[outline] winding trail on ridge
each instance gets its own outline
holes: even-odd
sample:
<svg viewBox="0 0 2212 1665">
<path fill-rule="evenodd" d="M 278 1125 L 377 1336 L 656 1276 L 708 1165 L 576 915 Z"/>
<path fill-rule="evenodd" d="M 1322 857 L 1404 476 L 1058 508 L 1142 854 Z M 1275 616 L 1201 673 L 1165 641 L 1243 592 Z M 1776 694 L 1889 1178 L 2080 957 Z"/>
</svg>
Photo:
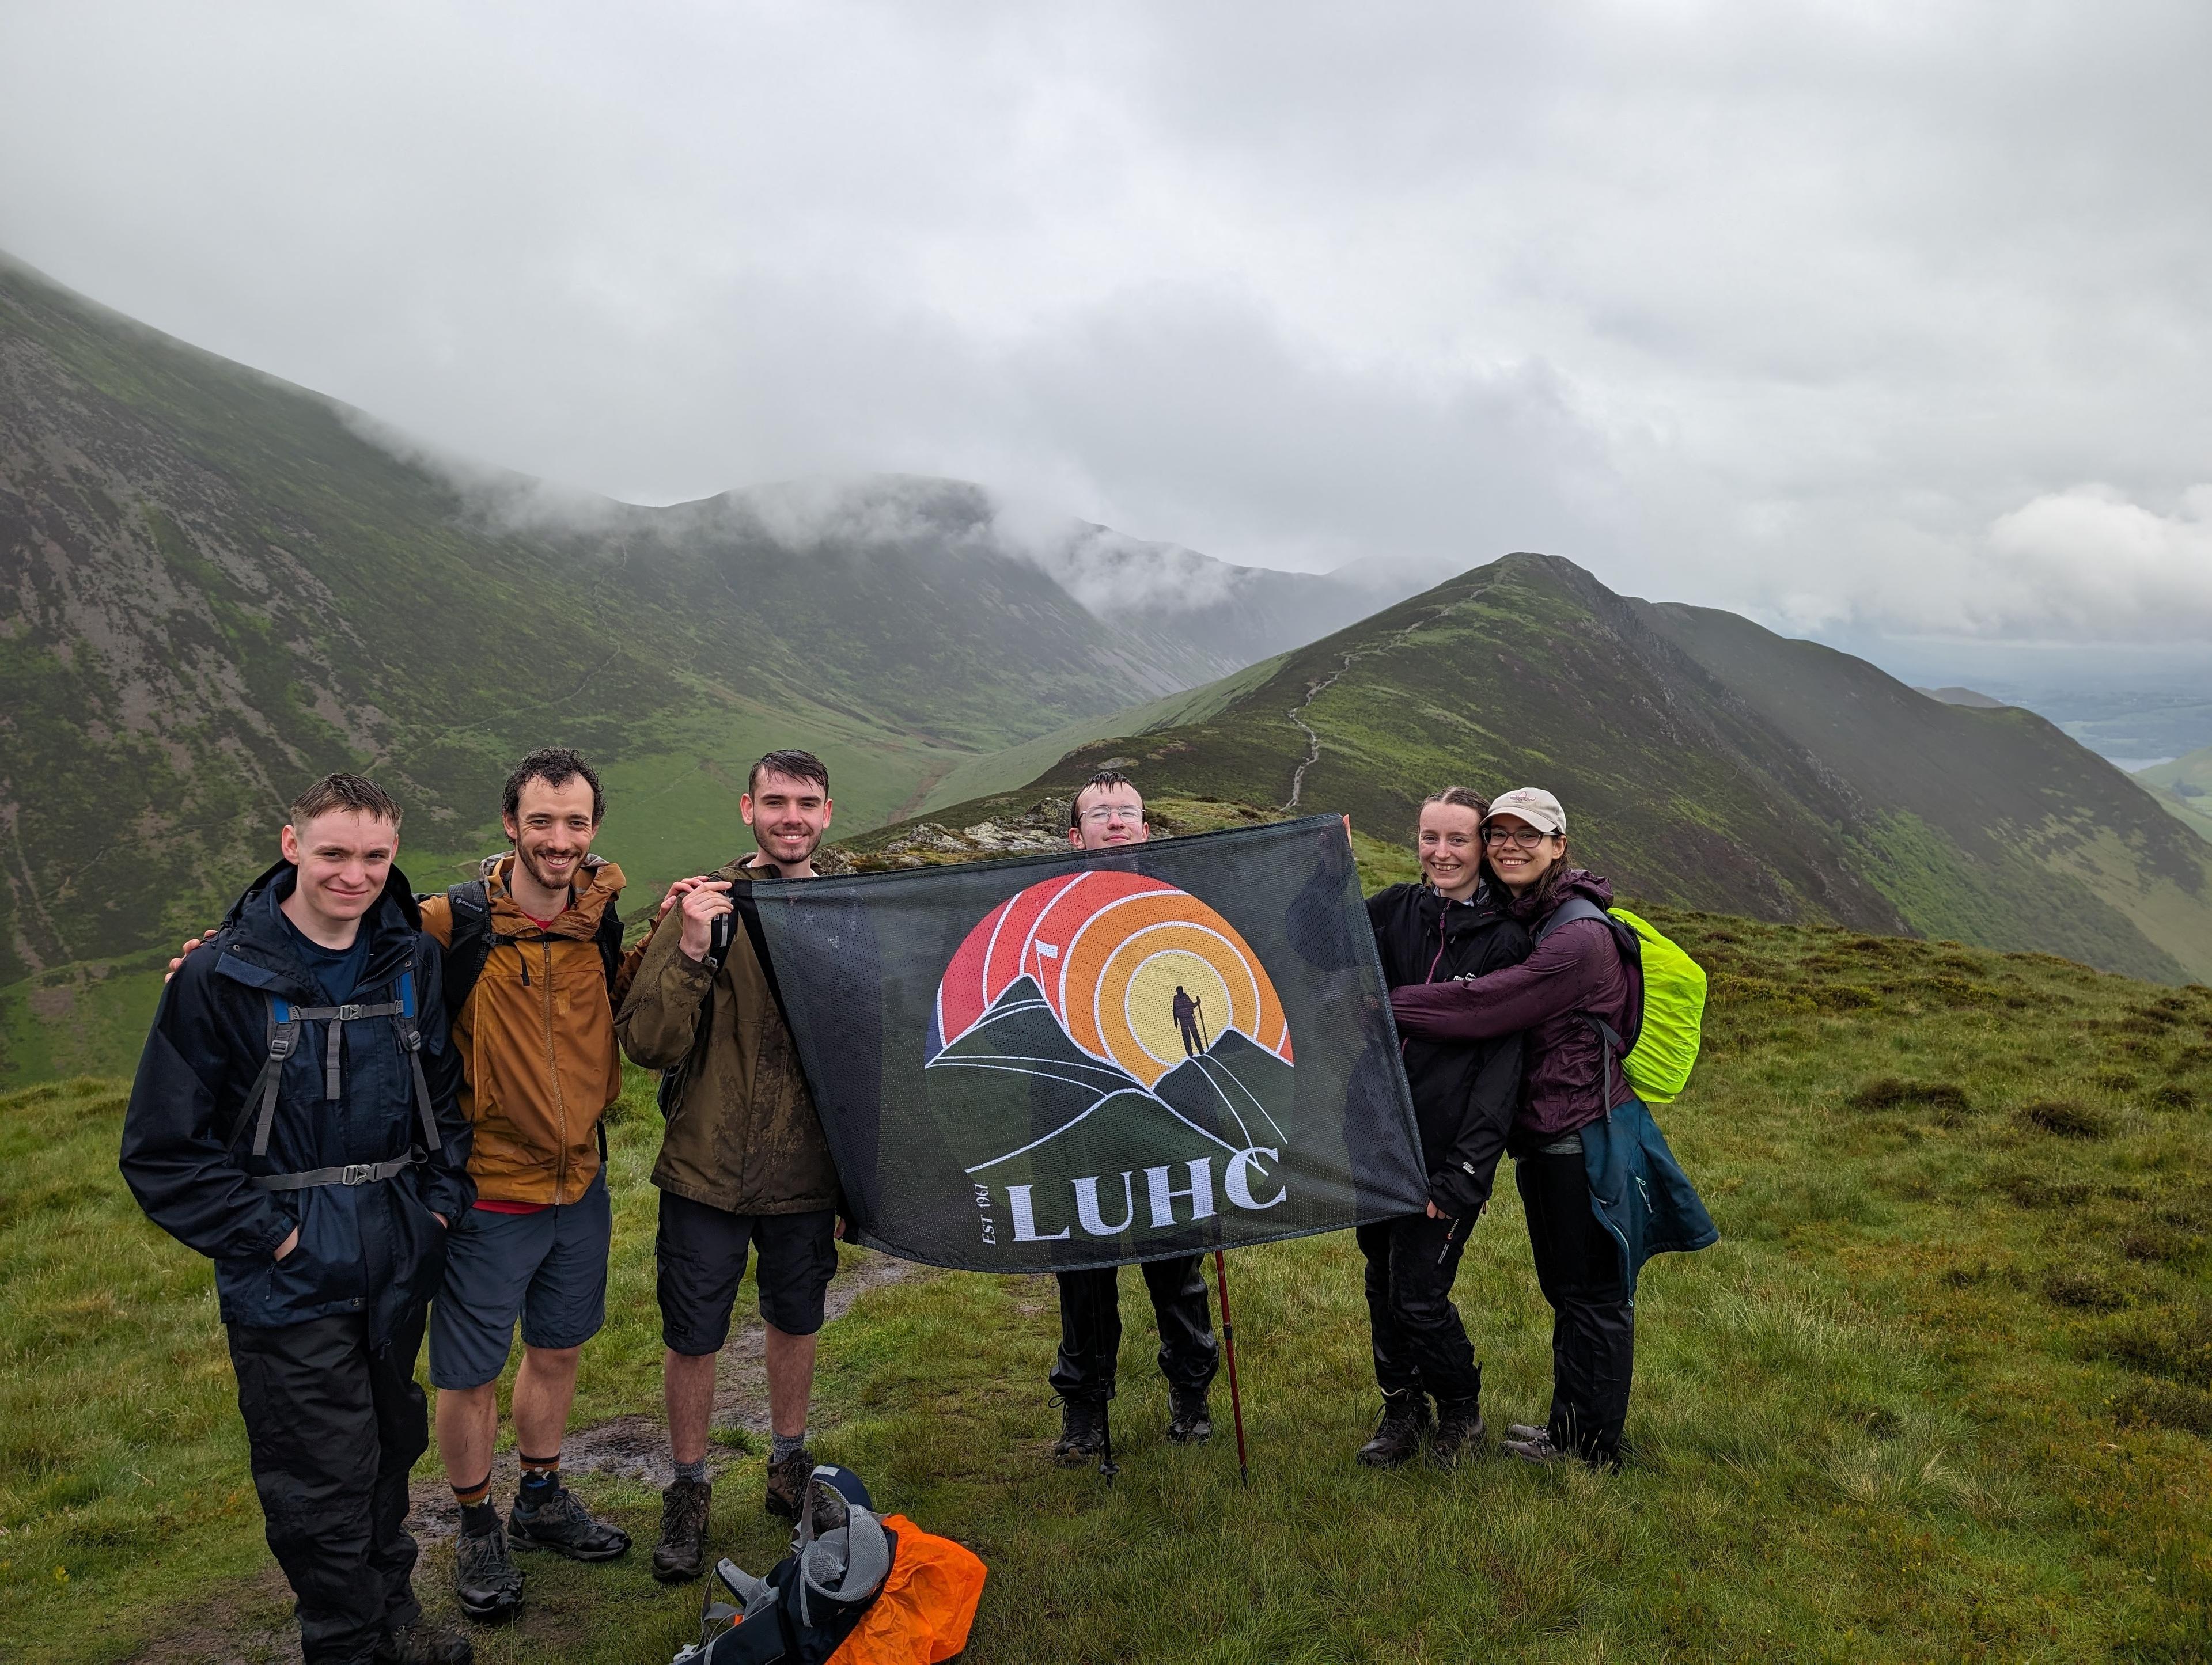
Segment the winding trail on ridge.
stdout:
<svg viewBox="0 0 2212 1665">
<path fill-rule="evenodd" d="M 1345 653 L 1339 668 L 1326 677 L 1309 683 L 1304 699 L 1286 712 L 1287 718 L 1306 735 L 1308 744 L 1307 757 L 1295 767 L 1290 795 L 1282 808 L 1294 811 L 1300 805 L 1304 783 L 1309 770 L 1318 760 L 1322 748 L 1320 735 L 1304 715 L 1316 699 L 1346 674 L 1356 660 L 1387 652 L 1414 631 L 1486 595 L 1493 583 L 1427 611 L 1402 628 L 1391 632 L 1371 645 Z"/>
</svg>

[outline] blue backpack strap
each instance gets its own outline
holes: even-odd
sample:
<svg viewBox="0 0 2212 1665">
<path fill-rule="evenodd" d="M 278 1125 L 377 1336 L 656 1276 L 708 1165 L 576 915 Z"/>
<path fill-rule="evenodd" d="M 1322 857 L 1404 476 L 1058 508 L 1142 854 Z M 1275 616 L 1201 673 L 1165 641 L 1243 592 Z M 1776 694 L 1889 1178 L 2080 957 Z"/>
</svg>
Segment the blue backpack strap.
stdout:
<svg viewBox="0 0 2212 1665">
<path fill-rule="evenodd" d="M 442 1146 L 421 1058 L 422 1038 L 416 1016 L 412 965 L 400 973 L 398 1023 L 402 1048 L 408 1054 L 412 1076 L 416 1103 L 424 1139 L 424 1159 Z"/>
<path fill-rule="evenodd" d="M 254 1115 L 254 1133 L 250 1153 L 258 1158 L 266 1154 L 285 1060 L 297 1049 L 301 1025 L 289 1003 L 270 995 L 268 1001 L 267 1055 L 262 1070 L 248 1092 L 246 1103 L 250 1108 L 258 1097 L 258 1115 L 249 1108 L 248 1115 Z"/>
</svg>

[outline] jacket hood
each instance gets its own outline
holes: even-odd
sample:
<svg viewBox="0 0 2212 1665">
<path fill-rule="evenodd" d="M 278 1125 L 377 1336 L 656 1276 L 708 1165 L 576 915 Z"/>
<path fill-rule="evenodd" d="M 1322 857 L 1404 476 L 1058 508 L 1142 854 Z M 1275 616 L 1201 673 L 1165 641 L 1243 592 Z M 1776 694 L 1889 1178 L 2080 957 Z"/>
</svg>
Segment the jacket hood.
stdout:
<svg viewBox="0 0 2212 1665">
<path fill-rule="evenodd" d="M 571 904 L 547 929 L 548 935 L 589 939 L 597 931 L 603 915 L 625 887 L 626 878 L 619 866 L 596 854 L 587 854 L 581 861 Z M 478 868 L 483 881 L 495 931 L 507 936 L 534 934 L 538 928 L 514 899 L 507 885 L 516 855 L 512 850 L 484 858 Z"/>
</svg>

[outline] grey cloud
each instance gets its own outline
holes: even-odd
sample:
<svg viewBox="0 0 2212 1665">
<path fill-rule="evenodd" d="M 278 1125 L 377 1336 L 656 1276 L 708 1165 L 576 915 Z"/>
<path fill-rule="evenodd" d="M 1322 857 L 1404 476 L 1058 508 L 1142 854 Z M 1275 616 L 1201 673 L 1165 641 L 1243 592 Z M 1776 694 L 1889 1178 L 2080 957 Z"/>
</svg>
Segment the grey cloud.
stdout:
<svg viewBox="0 0 2212 1665">
<path fill-rule="evenodd" d="M 2197 488 L 2211 451 L 2212 120 L 2201 88 L 2212 15 L 2201 3 L 1796 5 L 950 6 L 319 9 L 24 2 L 0 18 L 0 246 L 148 321 L 348 401 L 431 444 L 590 492 L 663 502 L 776 479 L 890 470 L 983 480 L 997 495 L 1238 562 L 1443 570 L 1528 546 L 1574 556 L 1621 588 L 1738 608 L 1796 629 L 2212 641 Z"/>
</svg>

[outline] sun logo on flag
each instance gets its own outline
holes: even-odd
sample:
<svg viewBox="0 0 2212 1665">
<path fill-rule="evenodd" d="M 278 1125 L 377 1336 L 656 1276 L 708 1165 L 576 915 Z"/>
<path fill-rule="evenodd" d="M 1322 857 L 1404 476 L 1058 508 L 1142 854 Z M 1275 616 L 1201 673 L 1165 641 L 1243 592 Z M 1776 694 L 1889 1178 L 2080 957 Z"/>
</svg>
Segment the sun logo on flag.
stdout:
<svg viewBox="0 0 2212 1665">
<path fill-rule="evenodd" d="M 939 988 L 929 1045 L 930 1058 L 969 1033 L 1025 977 L 1072 1042 L 1091 1059 L 1116 1066 L 1149 1089 L 1185 1060 L 1205 1052 L 1221 1031 L 1234 1030 L 1286 1063 L 1293 1061 L 1287 1021 L 1275 990 L 1255 952 L 1220 914 L 1189 893 L 1156 879 L 1109 871 L 1089 871 L 1033 885 L 1006 901 L 974 927 L 948 966 Z"/>
<path fill-rule="evenodd" d="M 925 1077 L 938 1122 L 975 1187 L 979 1208 L 1002 1197 L 1018 1242 L 1170 1233 L 1213 1215 L 1217 1204 L 1265 1212 L 1285 1194 L 1272 1179 L 1295 1100 L 1292 1042 L 1285 1007 L 1259 956 L 1221 913 L 1188 892 L 1157 879 L 1109 869 L 1088 869 L 1026 888 L 990 912 L 968 933 L 940 980 L 928 1039 Z"/>
</svg>

